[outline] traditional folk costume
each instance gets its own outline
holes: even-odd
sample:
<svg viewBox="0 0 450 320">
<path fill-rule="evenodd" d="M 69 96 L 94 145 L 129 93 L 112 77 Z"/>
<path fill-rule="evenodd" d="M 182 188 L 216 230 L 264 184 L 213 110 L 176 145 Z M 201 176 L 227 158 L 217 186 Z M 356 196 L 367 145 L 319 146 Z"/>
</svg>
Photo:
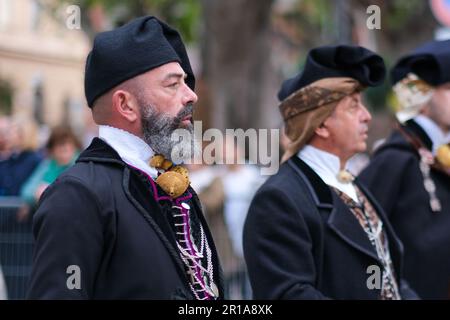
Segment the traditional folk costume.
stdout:
<svg viewBox="0 0 450 320">
<path fill-rule="evenodd" d="M 448 299 L 450 295 L 450 164 L 450 134 L 443 132 L 437 124 L 427 116 L 419 113 L 432 96 L 435 87 L 450 83 L 450 40 L 446 41 L 433 41 L 422 46 L 399 60 L 392 70 L 391 74 L 395 92 L 400 104 L 400 109 L 397 115 L 399 122 L 391 136 L 375 152 L 369 166 L 361 173 L 360 178 L 368 187 L 380 203 L 405 247 L 405 277 L 422 299 Z"/>
<path fill-rule="evenodd" d="M 155 156 L 152 149 L 141 139 L 125 131 L 107 126 L 100 126 L 99 138 L 94 138 L 90 146 L 82 152 L 75 165 L 62 174 L 44 193 L 34 218 L 35 251 L 28 297 L 34 299 L 191 299 L 206 300 L 223 298 L 220 267 L 215 247 L 195 191 L 186 184 L 181 189 L 171 178 L 188 179 L 186 172 Z M 87 100 L 90 108 L 98 97 L 121 82 L 168 62 L 178 61 L 187 74 L 187 84 L 194 90 L 194 78 L 182 40 L 176 31 L 154 17 L 142 17 L 112 31 L 99 34 L 94 41 L 94 47 L 87 59 L 85 87 Z M 77 270 L 81 279 L 76 280 Z"/>
<path fill-rule="evenodd" d="M 318 47 L 310 51 L 303 72 L 295 77 L 284 82 L 279 94 L 280 110 L 285 122 L 287 136 L 291 141 L 283 158 L 284 162 L 277 174 L 271 177 L 258 191 L 250 207 L 244 231 L 244 252 L 255 299 L 400 299 L 417 298 L 415 294 L 403 279 L 402 268 L 403 247 L 385 217 L 383 210 L 363 185 L 346 172 L 340 172 L 340 161 L 338 157 L 308 144 L 314 134 L 314 130 L 330 116 L 341 99 L 368 86 L 377 86 L 384 80 L 385 70 L 382 58 L 365 48 L 353 46 Z M 379 269 L 378 284 L 371 285 L 370 277 L 372 268 Z"/>
</svg>

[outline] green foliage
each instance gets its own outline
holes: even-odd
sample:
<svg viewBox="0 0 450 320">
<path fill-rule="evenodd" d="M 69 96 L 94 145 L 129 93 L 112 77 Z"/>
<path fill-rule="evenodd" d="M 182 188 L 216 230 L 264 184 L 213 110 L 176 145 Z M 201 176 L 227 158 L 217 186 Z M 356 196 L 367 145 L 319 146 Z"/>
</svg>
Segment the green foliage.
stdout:
<svg viewBox="0 0 450 320">
<path fill-rule="evenodd" d="M 101 5 L 112 19 L 115 26 L 125 23 L 134 18 L 145 15 L 154 15 L 164 20 L 169 24 L 181 32 L 183 39 L 189 43 L 197 40 L 197 34 L 198 24 L 201 13 L 201 0 L 130 0 L 126 1 L 118 0 L 77 0 L 74 4 L 80 5 L 81 10 L 87 10 L 96 5 Z M 68 1 L 60 1 L 65 4 Z"/>
<path fill-rule="evenodd" d="M 428 1 L 418 0 L 397 0 L 393 1 L 386 2 L 386 7 L 383 11 L 385 18 L 386 30 L 396 31 L 401 30 L 415 18 L 415 17 L 420 16 L 420 13 L 427 9 Z"/>
<path fill-rule="evenodd" d="M 296 26 L 297 32 L 296 36 L 298 37 L 295 42 L 299 41 L 304 44 L 310 45 L 324 40 L 324 35 L 332 32 L 333 16 L 333 3 L 329 0 L 297 0 L 297 2 L 290 11 L 284 13 L 283 17 L 286 22 L 292 25 Z"/>
</svg>

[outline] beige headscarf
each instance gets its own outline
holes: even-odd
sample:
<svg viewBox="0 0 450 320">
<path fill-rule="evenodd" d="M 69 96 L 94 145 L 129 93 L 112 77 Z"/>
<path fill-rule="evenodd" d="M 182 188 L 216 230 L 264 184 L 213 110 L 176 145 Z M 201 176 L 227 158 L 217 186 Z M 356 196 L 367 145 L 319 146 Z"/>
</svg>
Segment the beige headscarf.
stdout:
<svg viewBox="0 0 450 320">
<path fill-rule="evenodd" d="M 393 87 L 397 104 L 397 109 L 396 116 L 400 123 L 402 124 L 418 115 L 423 108 L 430 100 L 434 92 L 434 87 L 421 79 L 415 73 L 408 73 L 406 77 L 396 83 Z"/>
<path fill-rule="evenodd" d="M 337 77 L 333 78 L 325 78 L 314 82 L 298 90 L 283 100 L 279 106 L 285 125 L 285 132 L 290 141 L 282 158 L 282 162 L 287 160 L 301 149 L 306 144 L 310 141 L 313 136 L 316 129 L 330 116 L 341 99 L 358 91 L 362 91 L 363 87 L 357 80 L 347 77 Z"/>
</svg>

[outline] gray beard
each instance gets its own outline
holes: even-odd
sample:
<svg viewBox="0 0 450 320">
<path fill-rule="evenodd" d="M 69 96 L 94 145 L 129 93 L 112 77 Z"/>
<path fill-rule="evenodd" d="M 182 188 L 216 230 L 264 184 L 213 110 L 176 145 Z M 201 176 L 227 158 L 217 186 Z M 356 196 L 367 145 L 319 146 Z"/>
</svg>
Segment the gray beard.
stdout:
<svg viewBox="0 0 450 320">
<path fill-rule="evenodd" d="M 194 128 L 192 123 L 187 126 L 182 125 L 182 119 L 187 116 L 193 114 L 193 105 L 189 104 L 184 108 L 174 117 L 168 115 L 163 113 L 159 113 L 151 106 L 145 106 L 141 105 L 141 117 L 143 137 L 144 141 L 149 145 L 156 154 L 161 154 L 167 159 L 173 161 L 172 156 L 172 152 L 176 145 L 177 149 L 182 150 L 181 155 L 179 151 L 176 156 L 178 161 L 181 160 L 188 161 L 193 158 L 199 149 L 199 143 L 195 140 L 194 133 Z M 178 129 L 184 129 L 188 131 L 191 137 L 190 141 L 179 141 L 173 138 L 173 132 Z"/>
</svg>

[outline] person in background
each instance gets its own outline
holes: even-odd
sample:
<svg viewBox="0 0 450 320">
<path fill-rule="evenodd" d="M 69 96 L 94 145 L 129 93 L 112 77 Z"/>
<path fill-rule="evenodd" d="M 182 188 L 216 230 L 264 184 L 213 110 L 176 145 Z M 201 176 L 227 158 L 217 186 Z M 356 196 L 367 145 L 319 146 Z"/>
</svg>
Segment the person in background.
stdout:
<svg viewBox="0 0 450 320">
<path fill-rule="evenodd" d="M 251 203 L 244 229 L 244 253 L 255 299 L 378 299 L 385 300 L 412 299 L 418 297 L 404 280 L 402 272 L 402 246 L 379 205 L 367 191 L 347 170 L 347 161 L 356 153 L 365 151 L 368 128 L 371 116 L 362 102 L 362 92 L 366 87 L 380 85 L 385 79 L 385 64 L 380 56 L 363 47 L 342 45 L 314 48 L 309 52 L 303 71 L 284 82 L 278 96 L 281 102 L 279 107 L 285 123 L 286 133 L 290 141 L 277 174 L 270 177 L 257 192 Z"/>
<path fill-rule="evenodd" d="M 27 230 L 31 229 L 31 224 L 18 225 L 10 220 L 10 215 L 14 214 L 17 223 L 26 222 L 26 217 L 28 217 L 29 210 L 27 206 L 22 206 L 13 212 L 3 197 L 15 197 L 19 196 L 21 188 L 42 159 L 39 153 L 35 151 L 37 147 L 36 128 L 34 122 L 27 121 L 23 118 L 2 116 L 0 119 L 0 227 L 4 240 L 0 245 L 0 250 L 2 252 L 0 264 L 2 264 L 4 270 L 8 271 L 8 277 L 4 278 L 0 266 L 0 300 L 10 298 L 14 296 L 16 281 L 12 279 L 11 267 L 18 258 L 22 264 L 26 262 L 28 255 L 28 251 L 22 250 L 21 241 L 22 236 Z M 1 210 L 6 207 L 6 211 Z M 7 289 L 11 290 L 9 293 Z"/>
<path fill-rule="evenodd" d="M 243 256 L 242 239 L 242 234 L 247 211 L 255 192 L 264 181 L 256 165 L 248 163 L 244 157 L 244 153 L 234 139 L 234 136 L 227 136 L 219 157 L 222 161 L 212 166 L 204 164 L 191 164 L 189 168 L 191 172 L 190 176 L 191 184 L 197 192 L 204 209 L 206 218 L 216 244 L 224 274 L 226 297 L 230 299 L 251 299 L 251 291 Z"/>
<path fill-rule="evenodd" d="M 10 126 L 10 118 L 6 116 L 0 116 L 0 159 L 4 159 L 8 157 L 9 156 L 8 145 L 8 137 Z"/>
<path fill-rule="evenodd" d="M 48 158 L 42 161 L 33 172 L 22 188 L 20 194 L 25 202 L 32 206 L 37 203 L 41 195 L 45 190 L 61 173 L 72 165 L 73 165 L 79 153 L 81 145 L 78 139 L 72 131 L 66 127 L 57 127 L 52 130 L 46 146 L 48 154 Z"/>
<path fill-rule="evenodd" d="M 17 119 L 3 116 L 0 120 L 0 196 L 19 196 L 23 185 L 43 158 L 35 151 L 37 146 L 35 125 L 22 119 Z"/>
<path fill-rule="evenodd" d="M 264 176 L 260 175 L 259 169 L 257 165 L 249 162 L 245 159 L 244 151 L 238 143 L 234 140 L 234 136 L 227 136 L 224 147 L 224 160 L 226 164 L 222 166 L 221 178 L 224 188 L 224 216 L 225 222 L 231 242 L 235 259 L 233 268 L 233 272 L 229 276 L 229 292 L 235 292 L 240 299 L 251 299 L 251 290 L 244 258 L 242 239 L 244 226 L 250 204 L 255 193 L 265 180 Z"/>
<path fill-rule="evenodd" d="M 8 131 L 8 127 L 9 123 L 8 118 L 4 116 L 0 116 L 0 159 L 3 159 L 7 145 L 7 141 L 6 139 Z M 7 290 L 6 288 L 2 270 L 1 261 L 0 262 L 0 300 L 6 300 L 7 298 Z M 0 189 L 0 197 L 3 192 L 3 191 L 4 190 Z M 1 178 L 2 174 L 0 174 Z"/>
<path fill-rule="evenodd" d="M 400 59 L 391 71 L 391 78 L 400 107 L 396 115 L 399 121 L 396 128 L 388 139 L 377 148 L 368 167 L 360 174 L 359 179 L 365 183 L 383 207 L 405 247 L 405 278 L 423 299 L 450 299 L 450 115 L 450 40 L 428 42 Z"/>
</svg>

